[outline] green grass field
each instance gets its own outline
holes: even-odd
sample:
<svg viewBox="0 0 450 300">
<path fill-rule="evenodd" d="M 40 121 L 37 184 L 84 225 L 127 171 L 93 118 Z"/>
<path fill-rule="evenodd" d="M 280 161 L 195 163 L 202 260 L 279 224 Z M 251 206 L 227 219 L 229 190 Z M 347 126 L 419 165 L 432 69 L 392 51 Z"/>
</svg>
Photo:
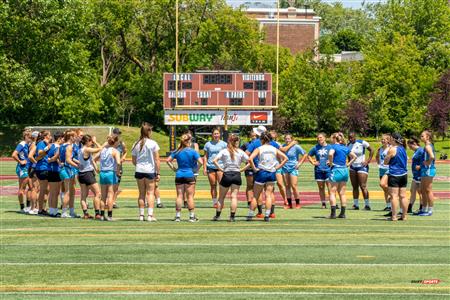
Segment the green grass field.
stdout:
<svg viewBox="0 0 450 300">
<path fill-rule="evenodd" d="M 197 199 L 199 223 L 174 223 L 174 198 L 163 198 L 166 208 L 156 210 L 157 223 L 137 222 L 136 199 L 120 197 L 119 202 L 120 208 L 114 211 L 115 223 L 76 219 L 55 219 L 17 214 L 17 197 L 2 194 L 0 211 L 1 223 L 1 299 L 163 299 L 292 299 L 296 298 L 315 299 L 450 299 L 450 199 L 436 200 L 435 212 L 432 217 L 410 217 L 407 222 L 390 223 L 383 220 L 381 209 L 385 206 L 380 199 L 372 199 L 372 211 L 349 211 L 346 220 L 324 220 L 330 211 L 320 209 L 318 205 L 305 206 L 298 210 L 277 209 L 277 218 L 267 224 L 261 221 L 245 222 L 243 217 L 246 213 L 245 203 L 239 203 L 238 222 L 231 224 L 225 221 L 230 211 L 225 207 L 223 222 L 210 222 L 214 212 L 208 199 Z M 300 191 L 316 191 L 311 166 L 305 166 L 300 175 Z M 162 173 L 161 190 L 173 190 L 173 175 L 164 163 Z M 131 164 L 126 164 L 122 189 L 136 188 Z M 14 162 L 0 162 L 0 175 L 14 175 Z M 369 191 L 378 191 L 377 171 L 373 164 L 369 180 Z M 436 181 L 433 188 L 437 191 L 450 191 L 449 181 Z M 438 176 L 450 176 L 450 169 L 448 165 L 438 165 Z M 200 175 L 197 190 L 208 190 L 207 179 Z M 426 285 L 416 281 L 439 278 L 440 284 Z M 16 185 L 16 180 L 1 180 L 3 188 Z M 187 211 L 183 211 L 182 219 L 187 220 Z"/>
</svg>

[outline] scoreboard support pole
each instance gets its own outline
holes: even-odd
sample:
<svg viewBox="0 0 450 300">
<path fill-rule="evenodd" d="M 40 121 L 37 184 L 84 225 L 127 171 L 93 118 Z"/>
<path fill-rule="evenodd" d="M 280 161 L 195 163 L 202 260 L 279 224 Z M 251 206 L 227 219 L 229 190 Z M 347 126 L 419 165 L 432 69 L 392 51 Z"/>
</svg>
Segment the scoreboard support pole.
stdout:
<svg viewBox="0 0 450 300">
<path fill-rule="evenodd" d="M 171 153 L 176 150 L 176 126 L 174 125 L 170 125 L 169 128 L 169 139 L 170 153 Z"/>
<path fill-rule="evenodd" d="M 224 126 L 223 137 L 223 141 L 228 142 L 228 108 L 225 108 L 224 111 Z"/>
</svg>

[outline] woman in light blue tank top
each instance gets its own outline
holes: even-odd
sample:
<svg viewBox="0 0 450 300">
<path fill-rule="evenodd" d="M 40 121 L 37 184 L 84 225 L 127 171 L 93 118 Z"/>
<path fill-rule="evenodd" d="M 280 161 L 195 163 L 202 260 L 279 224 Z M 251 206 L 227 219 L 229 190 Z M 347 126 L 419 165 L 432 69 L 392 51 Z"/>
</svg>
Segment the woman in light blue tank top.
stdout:
<svg viewBox="0 0 450 300">
<path fill-rule="evenodd" d="M 433 212 L 434 198 L 432 187 L 433 179 L 436 174 L 435 159 L 435 149 L 434 149 L 432 133 L 429 131 L 423 131 L 421 135 L 421 141 L 425 143 L 424 152 L 424 156 L 423 163 L 421 167 L 421 186 L 422 194 L 424 205 L 424 211 L 418 215 L 420 216 L 431 216 Z"/>
<path fill-rule="evenodd" d="M 384 197 L 386 205 L 384 211 L 391 211 L 391 205 L 389 197 L 388 188 L 388 174 L 389 166 L 384 164 L 384 160 L 386 156 L 390 146 L 391 134 L 383 134 L 381 138 L 381 142 L 382 146 L 378 150 L 376 156 L 376 160 L 378 164 L 379 170 L 380 186 L 384 193 Z"/>
<path fill-rule="evenodd" d="M 113 187 L 118 181 L 118 177 L 120 174 L 120 167 L 121 161 L 119 152 L 114 147 L 114 146 L 118 139 L 117 135 L 108 136 L 106 145 L 101 151 L 99 157 L 96 158 L 100 160 L 100 176 L 101 196 L 101 200 L 104 205 L 104 210 L 101 211 L 101 219 L 105 221 L 112 221 L 112 213 L 114 201 L 114 191 Z M 108 215 L 106 218 L 105 214 L 106 208 L 108 211 Z"/>
</svg>

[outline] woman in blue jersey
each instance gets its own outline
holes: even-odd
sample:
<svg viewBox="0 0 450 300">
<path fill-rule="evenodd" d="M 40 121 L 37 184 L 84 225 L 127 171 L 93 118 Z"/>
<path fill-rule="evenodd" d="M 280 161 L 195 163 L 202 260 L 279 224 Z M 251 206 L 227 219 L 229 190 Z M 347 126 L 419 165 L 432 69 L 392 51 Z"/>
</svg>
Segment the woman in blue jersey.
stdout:
<svg viewBox="0 0 450 300">
<path fill-rule="evenodd" d="M 195 215 L 195 208 L 194 199 L 196 179 L 193 171 L 196 166 L 202 166 L 203 161 L 198 153 L 190 147 L 191 143 L 191 135 L 183 134 L 180 140 L 180 144 L 177 150 L 171 154 L 167 161 L 167 163 L 172 170 L 176 173 L 175 178 L 175 182 L 177 194 L 176 203 L 176 215 L 174 221 L 179 223 L 181 220 L 181 211 L 183 204 L 183 199 L 187 193 L 187 198 L 189 213 L 189 222 L 196 222 L 199 220 Z M 172 164 L 175 159 L 177 163 L 177 168 Z"/>
<path fill-rule="evenodd" d="M 280 195 L 282 198 L 284 206 L 286 209 L 288 206 L 286 187 L 286 184 L 285 179 L 282 168 L 278 169 L 276 173 L 277 185 Z M 274 131 L 273 129 L 269 131 L 269 132 L 272 139 L 272 144 L 277 144 L 276 148 L 282 150 L 286 155 L 287 151 L 292 147 L 288 147 L 286 146 L 290 144 L 284 145 L 285 150 L 282 148 L 280 143 L 277 142 L 278 134 L 275 129 Z M 273 206 L 275 207 L 274 203 L 275 204 L 276 200 L 273 201 Z M 274 217 L 274 212 L 272 212 L 273 214 Z"/>
<path fill-rule="evenodd" d="M 406 197 L 407 175 L 407 164 L 406 143 L 400 134 L 394 133 L 392 136 L 391 145 L 385 158 L 384 164 L 389 165 L 388 176 L 388 185 L 391 202 L 391 217 L 386 220 L 394 221 L 398 221 L 397 212 L 398 214 L 399 200 L 402 210 L 402 215 L 400 220 L 407 220 L 407 214 L 408 202 Z"/>
<path fill-rule="evenodd" d="M 63 196 L 62 214 L 61 215 L 62 218 L 66 218 L 77 217 L 75 213 L 74 207 L 75 189 L 75 174 L 74 170 L 78 168 L 78 159 L 76 160 L 73 159 L 73 145 L 75 144 L 76 136 L 76 131 L 69 130 L 64 133 L 64 142 L 60 146 L 59 153 L 59 159 L 61 164 L 60 173 L 60 177 L 63 183 L 61 184 L 63 185 L 62 190 L 64 191 Z M 69 206 L 69 212 L 66 211 Z"/>
<path fill-rule="evenodd" d="M 367 141 L 356 138 L 356 133 L 349 133 L 349 141 L 348 146 L 350 151 L 356 155 L 356 159 L 354 161 L 350 166 L 350 180 L 352 185 L 353 191 L 353 209 L 359 210 L 359 189 L 361 189 L 365 203 L 364 210 L 371 210 L 369 199 L 369 193 L 367 188 L 367 184 L 369 169 L 369 164 L 373 157 L 374 152 L 371 146 Z M 367 159 L 365 153 L 367 148 L 369 154 Z"/>
<path fill-rule="evenodd" d="M 31 130 L 25 130 L 22 136 L 23 140 L 18 144 L 12 154 L 12 158 L 17 162 L 16 169 L 16 173 L 18 177 L 18 182 L 19 186 L 18 193 L 18 198 L 21 212 L 29 212 L 29 203 L 25 206 L 24 200 L 26 197 L 26 190 L 29 180 L 30 180 L 28 172 L 29 163 L 28 156 L 29 148 L 29 144 L 31 141 Z"/>
<path fill-rule="evenodd" d="M 95 177 L 95 172 L 98 172 L 98 168 L 94 160 L 93 155 L 100 152 L 103 148 L 96 140 L 96 136 L 84 135 L 81 140 L 81 147 L 78 154 L 79 170 L 78 178 L 80 185 L 81 198 L 80 200 L 83 213 L 83 219 L 90 219 L 93 217 L 88 212 L 87 198 L 90 190 L 92 192 L 94 197 L 93 202 L 96 219 L 101 219 L 100 210 L 101 207 L 100 202 L 100 189 Z"/>
<path fill-rule="evenodd" d="M 139 215 L 139 220 L 144 222 L 144 212 L 146 199 L 148 203 L 148 208 L 147 221 L 151 222 L 157 220 L 154 216 L 155 189 L 156 180 L 160 178 L 160 160 L 159 153 L 160 147 L 155 141 L 151 139 L 152 131 L 152 126 L 147 123 L 143 123 L 140 130 L 140 139 L 132 146 L 132 161 L 135 168 L 135 178 L 137 182 L 139 193 L 138 201 Z"/>
<path fill-rule="evenodd" d="M 221 150 L 226 149 L 227 145 L 224 141 L 220 140 L 220 128 L 215 128 L 212 132 L 212 140 L 207 142 L 204 147 L 204 175 L 208 177 L 213 205 L 213 207 L 217 208 L 217 184 L 221 179 L 223 174 L 217 168 L 214 164 L 213 161 L 215 157 Z M 219 166 L 221 163 L 219 161 Z"/>
<path fill-rule="evenodd" d="M 421 139 L 424 144 L 424 151 L 423 162 L 421 166 L 421 188 L 424 205 L 424 211 L 418 216 L 431 216 L 433 213 L 434 197 L 433 193 L 432 188 L 433 179 L 436 174 L 435 159 L 435 152 L 432 135 L 430 131 L 423 131 L 421 135 Z"/>
<path fill-rule="evenodd" d="M 29 179 L 28 189 L 30 193 L 30 200 L 31 204 L 27 213 L 30 214 L 35 215 L 38 213 L 37 202 L 39 191 L 39 181 L 37 177 L 35 172 L 35 168 L 37 161 L 35 160 L 36 148 L 37 140 L 39 136 L 39 132 L 34 130 L 31 134 L 31 141 L 29 144 L 29 155 L 28 153 L 29 166 L 28 171 Z"/>
<path fill-rule="evenodd" d="M 311 164 L 314 165 L 314 176 L 318 186 L 320 199 L 322 206 L 322 208 L 326 209 L 326 201 L 325 186 L 328 190 L 328 194 L 330 194 L 330 185 L 329 178 L 331 174 L 331 167 L 327 164 L 328 160 L 328 155 L 332 145 L 328 145 L 326 141 L 326 137 L 325 133 L 318 133 L 317 136 L 317 144 L 310 150 L 308 154 L 308 158 Z"/>
<path fill-rule="evenodd" d="M 58 199 L 61 187 L 61 179 L 59 173 L 60 169 L 59 160 L 59 151 L 60 145 L 63 141 L 63 133 L 57 131 L 53 136 L 53 142 L 50 147 L 48 153 L 48 173 L 49 193 L 48 197 L 49 209 L 49 217 L 59 217 L 58 208 Z"/>
<path fill-rule="evenodd" d="M 248 168 L 244 173 L 245 174 L 246 182 L 246 192 L 247 206 L 249 207 L 254 195 L 253 193 L 254 179 L 254 174 L 252 169 Z M 250 139 L 248 142 L 243 145 L 242 145 L 241 149 L 245 152 L 249 147 L 249 146 L 257 137 L 256 133 L 252 130 L 249 135 Z"/>
<path fill-rule="evenodd" d="M 331 169 L 330 182 L 331 187 L 330 190 L 330 199 L 331 213 L 329 217 L 331 219 L 336 219 L 336 191 L 339 195 L 341 205 L 341 209 L 338 218 L 346 218 L 345 212 L 347 203 L 346 194 L 346 186 L 349 176 L 348 166 L 352 164 L 357 157 L 354 153 L 350 151 L 348 147 L 345 146 L 345 140 L 342 133 L 335 133 L 331 136 L 334 143 L 329 151 L 328 158 Z M 347 157 L 349 157 L 349 160 L 347 164 Z"/>
<path fill-rule="evenodd" d="M 298 183 L 298 169 L 304 162 L 307 157 L 306 153 L 300 145 L 295 144 L 286 151 L 285 153 L 288 159 L 288 160 L 281 170 L 284 177 L 284 181 L 286 182 L 286 196 L 288 208 L 293 209 L 292 197 L 294 197 L 296 205 L 296 209 L 300 209 L 300 201 L 298 189 L 297 185 Z M 285 134 L 284 138 L 285 142 L 284 147 L 290 144 L 293 140 L 292 134 Z M 302 159 L 299 162 L 299 157 Z"/>
<path fill-rule="evenodd" d="M 262 132 L 260 136 L 261 146 L 255 149 L 250 156 L 249 161 L 255 173 L 254 180 L 255 180 L 254 193 L 255 199 L 259 199 L 261 193 L 264 191 L 266 198 L 266 209 L 264 217 L 264 222 L 269 222 L 272 211 L 272 203 L 274 203 L 274 185 L 276 181 L 276 171 L 284 166 L 288 159 L 284 153 L 270 144 L 272 140 L 269 132 Z M 249 221 L 253 219 L 253 214 L 256 204 L 256 200 L 253 200 L 248 213 L 247 220 Z M 256 166 L 254 159 L 258 157 L 258 165 Z"/>
<path fill-rule="evenodd" d="M 384 193 L 384 197 L 386 205 L 383 211 L 391 211 L 391 203 L 389 197 L 388 187 L 387 183 L 388 173 L 389 166 L 384 164 L 384 160 L 386 156 L 390 146 L 391 134 L 383 134 L 381 138 L 381 146 L 378 150 L 376 154 L 376 160 L 379 168 L 379 172 L 380 186 Z"/>
<path fill-rule="evenodd" d="M 423 162 L 424 150 L 420 145 L 420 141 L 415 137 L 411 137 L 407 142 L 408 146 L 414 153 L 412 159 L 411 169 L 413 177 L 411 184 L 410 193 L 410 200 L 408 208 L 408 213 L 412 213 L 412 209 L 416 199 L 416 194 L 418 194 L 420 202 L 420 206 L 417 214 L 422 213 L 423 205 L 423 200 L 421 192 L 421 166 Z"/>
<path fill-rule="evenodd" d="M 114 146 L 117 143 L 118 137 L 114 135 L 107 136 L 107 142 L 97 158 L 100 162 L 100 175 L 101 201 L 101 219 L 104 221 L 112 221 L 114 196 L 114 191 L 113 187 L 118 181 L 118 175 L 120 175 L 120 154 Z M 107 209 L 107 216 L 104 215 Z"/>
<path fill-rule="evenodd" d="M 39 181 L 40 189 L 38 200 L 38 214 L 47 215 L 49 214 L 45 209 L 45 197 L 48 192 L 48 156 L 47 154 L 49 150 L 52 137 L 50 131 L 45 130 L 40 133 L 39 141 L 36 146 L 35 161 L 36 159 L 36 175 Z"/>
<path fill-rule="evenodd" d="M 238 196 L 239 189 L 242 184 L 241 173 L 250 166 L 247 164 L 243 169 L 240 164 L 248 162 L 249 157 L 243 150 L 239 149 L 239 143 L 240 139 L 237 135 L 231 134 L 228 139 L 228 143 L 227 148 L 220 151 L 213 161 L 219 170 L 223 172 L 222 180 L 220 181 L 219 196 L 219 201 L 213 221 L 219 221 L 221 213 L 224 206 L 224 200 L 231 187 L 231 196 L 230 215 L 229 222 L 235 222 L 235 215 L 238 204 L 237 194 Z M 219 165 L 218 161 L 222 161 L 222 166 Z"/>
</svg>

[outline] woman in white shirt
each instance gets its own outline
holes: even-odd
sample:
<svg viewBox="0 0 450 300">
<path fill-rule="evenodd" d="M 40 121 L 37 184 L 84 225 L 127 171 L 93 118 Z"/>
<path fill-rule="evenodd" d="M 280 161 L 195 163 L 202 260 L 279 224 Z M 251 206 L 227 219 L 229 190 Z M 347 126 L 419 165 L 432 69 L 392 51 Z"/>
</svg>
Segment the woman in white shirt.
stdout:
<svg viewBox="0 0 450 300">
<path fill-rule="evenodd" d="M 244 151 L 239 148 L 239 136 L 232 134 L 228 139 L 227 148 L 220 151 L 213 160 L 214 164 L 220 172 L 224 172 L 219 185 L 220 185 L 219 192 L 219 202 L 216 211 L 216 216 L 212 219 L 217 222 L 220 218 L 221 212 L 224 205 L 224 200 L 230 188 L 231 188 L 231 199 L 230 222 L 235 222 L 235 215 L 237 208 L 237 195 L 242 184 L 241 173 L 249 167 L 248 163 L 244 168 L 240 168 L 241 164 L 248 162 L 249 157 Z M 218 165 L 221 160 L 222 166 Z"/>
<path fill-rule="evenodd" d="M 154 214 L 154 207 L 155 193 L 154 195 L 156 180 L 160 179 L 160 161 L 159 152 L 160 148 L 156 142 L 151 139 L 152 129 L 151 124 L 144 122 L 141 127 L 141 132 L 140 139 L 132 146 L 132 161 L 136 168 L 135 173 L 135 178 L 136 178 L 139 191 L 138 203 L 139 209 L 139 220 L 144 221 L 145 198 L 148 200 L 148 209 L 147 222 L 156 221 Z"/>
<path fill-rule="evenodd" d="M 256 206 L 256 202 L 255 199 L 258 199 L 261 193 L 265 190 L 266 202 L 266 210 L 264 220 L 269 223 L 272 203 L 274 203 L 274 185 L 276 181 L 276 172 L 286 163 L 288 159 L 286 155 L 278 149 L 271 145 L 271 137 L 269 133 L 263 132 L 260 137 L 262 145 L 253 151 L 249 159 L 250 164 L 255 172 L 254 181 L 254 199 L 249 210 L 247 220 L 252 220 L 253 216 L 253 212 Z M 257 157 L 258 155 L 259 161 L 257 168 L 253 160 L 253 159 Z"/>
</svg>

